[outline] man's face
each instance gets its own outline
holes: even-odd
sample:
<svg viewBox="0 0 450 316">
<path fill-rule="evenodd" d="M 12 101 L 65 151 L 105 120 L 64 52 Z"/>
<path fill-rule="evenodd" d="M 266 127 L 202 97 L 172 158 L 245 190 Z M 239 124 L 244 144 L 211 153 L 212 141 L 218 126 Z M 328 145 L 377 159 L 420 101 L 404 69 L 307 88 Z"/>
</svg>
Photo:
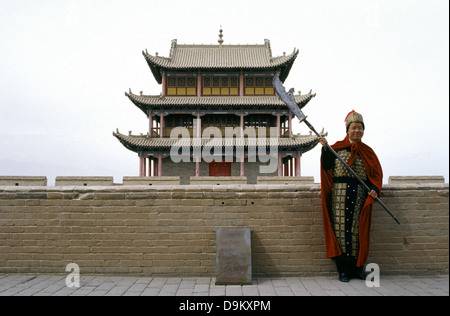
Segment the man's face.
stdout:
<svg viewBox="0 0 450 316">
<path fill-rule="evenodd" d="M 351 142 L 360 142 L 364 134 L 364 129 L 362 123 L 351 123 L 348 130 L 348 136 Z"/>
</svg>

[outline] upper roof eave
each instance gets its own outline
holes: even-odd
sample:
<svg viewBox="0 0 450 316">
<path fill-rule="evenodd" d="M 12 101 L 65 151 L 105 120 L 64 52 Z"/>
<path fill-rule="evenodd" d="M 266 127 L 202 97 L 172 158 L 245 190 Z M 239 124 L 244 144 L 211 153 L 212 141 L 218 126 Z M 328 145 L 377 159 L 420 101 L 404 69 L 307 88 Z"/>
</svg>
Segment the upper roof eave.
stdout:
<svg viewBox="0 0 450 316">
<path fill-rule="evenodd" d="M 197 54 L 197 56 L 188 60 L 188 58 L 184 58 L 180 61 L 175 61 L 171 58 L 150 55 L 147 51 L 143 51 L 143 54 L 148 63 L 160 68 L 177 70 L 178 69 L 254 69 L 276 68 L 283 66 L 294 61 L 300 50 L 295 50 L 290 54 L 285 56 L 281 56 L 262 61 L 261 58 L 256 57 L 257 60 L 245 60 L 245 56 L 239 60 L 239 59 L 230 60 L 226 58 L 222 58 L 220 61 L 216 61 L 221 57 L 219 53 L 214 56 L 210 56 L 213 54 Z M 215 60 L 205 59 L 204 56 L 212 58 Z"/>
<path fill-rule="evenodd" d="M 118 130 L 112 134 L 128 149 L 135 152 L 150 150 L 169 150 L 173 146 L 185 147 L 206 146 L 239 147 L 256 146 L 260 144 L 260 140 L 256 138 L 245 138 L 243 139 L 235 138 L 203 139 L 187 138 L 181 140 L 177 138 L 164 138 L 154 137 L 152 138 L 147 135 L 127 135 L 121 134 Z M 319 140 L 316 135 L 295 135 L 288 138 L 266 138 L 266 146 L 275 146 L 279 148 L 289 148 L 302 147 L 304 152 L 308 151 L 313 148 L 318 144 Z M 327 134 L 321 133 L 325 136 Z"/>
<path fill-rule="evenodd" d="M 125 92 L 125 95 L 138 107 L 145 113 L 148 114 L 148 111 L 152 108 L 159 108 L 163 107 L 167 109 L 181 107 L 213 107 L 229 107 L 230 109 L 234 108 L 251 107 L 262 107 L 266 108 L 272 106 L 277 108 L 286 107 L 286 104 L 277 95 L 269 96 L 215 96 L 188 96 L 184 97 L 176 96 L 146 95 L 135 95 L 130 91 L 129 93 Z M 311 91 L 307 94 L 301 95 L 299 94 L 293 96 L 300 109 L 304 107 L 316 94 Z"/>
<path fill-rule="evenodd" d="M 162 83 L 161 70 L 174 70 L 178 71 L 195 69 L 212 70 L 220 70 L 241 69 L 248 70 L 252 69 L 259 70 L 269 69 L 274 70 L 281 68 L 280 80 L 284 82 L 294 61 L 299 53 L 299 49 L 294 49 L 292 53 L 288 55 L 273 57 L 271 52 L 270 45 L 267 44 L 261 45 L 178 45 L 173 40 L 169 58 L 150 54 L 146 50 L 142 52 L 154 76 L 158 83 Z"/>
</svg>

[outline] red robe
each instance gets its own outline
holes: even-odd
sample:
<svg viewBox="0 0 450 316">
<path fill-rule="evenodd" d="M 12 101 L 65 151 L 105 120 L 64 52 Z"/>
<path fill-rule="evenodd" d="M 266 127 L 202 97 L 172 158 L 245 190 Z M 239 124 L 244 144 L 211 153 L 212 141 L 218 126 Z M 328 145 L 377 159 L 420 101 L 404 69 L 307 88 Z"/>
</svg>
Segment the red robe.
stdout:
<svg viewBox="0 0 450 316">
<path fill-rule="evenodd" d="M 360 156 L 366 171 L 368 179 L 374 186 L 378 188 L 378 192 L 381 193 L 383 174 L 380 163 L 374 151 L 368 146 L 362 142 L 356 143 L 350 143 L 347 136 L 344 140 L 336 142 L 332 147 L 336 151 L 351 147 L 351 154 L 349 162 L 349 167 L 353 164 L 356 154 Z M 333 181 L 333 169 L 325 170 L 321 167 L 321 192 L 323 220 L 325 238 L 326 252 L 327 258 L 332 258 L 341 255 L 342 252 L 336 239 L 334 233 L 329 215 L 331 200 Z M 369 241 L 371 224 L 372 210 L 372 205 L 376 200 L 368 196 L 361 210 L 359 226 L 359 250 L 357 266 L 364 266 L 368 258 L 369 252 Z"/>
</svg>

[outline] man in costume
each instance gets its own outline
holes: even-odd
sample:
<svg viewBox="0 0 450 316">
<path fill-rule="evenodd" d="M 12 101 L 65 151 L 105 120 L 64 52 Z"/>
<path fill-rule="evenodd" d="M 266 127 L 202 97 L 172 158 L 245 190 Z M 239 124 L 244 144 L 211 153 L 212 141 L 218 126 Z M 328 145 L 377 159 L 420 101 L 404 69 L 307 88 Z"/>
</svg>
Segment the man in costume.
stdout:
<svg viewBox="0 0 450 316">
<path fill-rule="evenodd" d="M 323 146 L 321 160 L 321 187 L 323 220 L 327 258 L 333 258 L 336 263 L 340 281 L 347 282 L 353 277 L 366 280 L 364 269 L 369 253 L 369 241 L 372 211 L 372 205 L 381 191 L 383 174 L 380 163 L 374 151 L 367 145 L 361 141 L 365 128 L 362 115 L 352 110 L 345 119 L 345 123 L 347 134 L 345 138 L 331 146 L 367 185 L 371 189 L 368 193 L 363 187 L 339 160 L 325 147 L 328 141 L 321 137 L 320 142 Z"/>
</svg>

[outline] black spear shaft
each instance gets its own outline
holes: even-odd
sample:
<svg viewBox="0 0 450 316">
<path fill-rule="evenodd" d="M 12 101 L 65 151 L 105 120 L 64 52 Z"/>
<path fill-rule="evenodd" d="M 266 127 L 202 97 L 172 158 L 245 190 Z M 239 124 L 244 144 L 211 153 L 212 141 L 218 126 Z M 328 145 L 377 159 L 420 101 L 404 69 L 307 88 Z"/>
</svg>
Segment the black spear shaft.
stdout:
<svg viewBox="0 0 450 316">
<path fill-rule="evenodd" d="M 336 157 L 358 181 L 369 193 L 371 190 L 368 186 L 355 172 L 340 156 L 327 142 L 326 146 L 326 150 L 330 150 Z M 401 224 L 399 220 L 388 208 L 377 195 L 376 200 L 384 209 L 397 223 L 397 224 Z M 319 137 L 322 138 L 322 137 L 314 128 L 305 118 L 303 121 L 313 132 L 315 134 Z"/>
<path fill-rule="evenodd" d="M 294 99 L 292 94 L 293 92 L 293 88 L 288 92 L 286 92 L 279 78 L 279 72 L 277 72 L 274 77 L 273 82 L 275 90 L 282 100 L 286 103 L 289 108 L 300 121 L 301 122 L 303 121 L 308 126 L 310 130 L 320 138 L 322 137 L 315 129 L 306 119 L 306 117 L 300 109 Z M 355 172 L 339 155 L 327 142 L 326 149 L 331 151 L 334 155 L 346 168 L 358 181 L 369 193 L 371 190 L 368 186 Z M 396 216 L 392 213 L 379 197 L 376 197 L 375 201 L 376 200 L 384 209 L 396 222 L 398 225 L 400 222 Z"/>
</svg>

